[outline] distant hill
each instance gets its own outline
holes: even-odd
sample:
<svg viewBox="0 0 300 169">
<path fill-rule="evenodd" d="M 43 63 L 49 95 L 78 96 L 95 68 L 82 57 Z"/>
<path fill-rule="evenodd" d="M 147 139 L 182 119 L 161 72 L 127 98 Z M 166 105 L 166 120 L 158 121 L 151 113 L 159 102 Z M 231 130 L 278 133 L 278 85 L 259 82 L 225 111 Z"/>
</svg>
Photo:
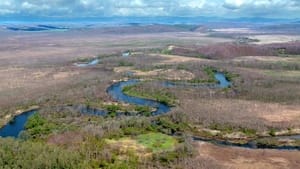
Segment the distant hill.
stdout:
<svg viewBox="0 0 300 169">
<path fill-rule="evenodd" d="M 300 21 L 298 22 L 296 22 L 284 24 L 277 24 L 271 25 L 260 27 L 260 29 L 271 32 L 286 33 L 299 33 L 300 31 Z"/>
</svg>

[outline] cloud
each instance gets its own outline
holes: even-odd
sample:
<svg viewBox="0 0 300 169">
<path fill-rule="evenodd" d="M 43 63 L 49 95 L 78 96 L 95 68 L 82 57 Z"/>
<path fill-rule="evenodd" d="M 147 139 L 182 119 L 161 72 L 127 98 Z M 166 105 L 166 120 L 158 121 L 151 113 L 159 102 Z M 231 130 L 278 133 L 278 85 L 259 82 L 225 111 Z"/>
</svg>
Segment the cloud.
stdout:
<svg viewBox="0 0 300 169">
<path fill-rule="evenodd" d="M 242 0 L 226 0 L 223 5 L 223 7 L 229 9 L 234 10 L 240 8 L 244 3 L 244 1 Z"/>
<path fill-rule="evenodd" d="M 227 13 L 230 13 L 234 15 L 251 16 L 258 17 L 256 16 L 263 17 L 273 17 L 288 18 L 292 17 L 293 18 L 298 17 L 299 19 L 300 15 L 300 1 L 298 0 L 225 0 L 224 4 L 223 2 L 223 6 L 227 11 Z"/>
<path fill-rule="evenodd" d="M 0 0 L 0 16 L 36 16 L 59 17 L 93 17 L 116 16 L 225 16 L 236 17 L 247 16 L 249 17 L 262 15 L 268 17 L 279 17 L 283 18 L 294 17 L 300 17 L 300 0 Z"/>
</svg>

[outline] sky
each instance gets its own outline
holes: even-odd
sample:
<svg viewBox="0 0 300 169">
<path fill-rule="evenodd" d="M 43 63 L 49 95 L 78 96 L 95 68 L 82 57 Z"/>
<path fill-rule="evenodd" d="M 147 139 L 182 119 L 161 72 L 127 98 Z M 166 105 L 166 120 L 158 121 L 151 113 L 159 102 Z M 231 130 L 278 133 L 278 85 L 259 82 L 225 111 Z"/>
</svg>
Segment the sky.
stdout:
<svg viewBox="0 0 300 169">
<path fill-rule="evenodd" d="M 168 16 L 195 17 L 199 16 L 228 18 L 251 17 L 278 18 L 283 18 L 287 19 L 300 18 L 300 0 L 0 0 L 0 19 L 3 17 L 36 17 L 73 18 L 96 17 L 110 17 L 114 16 L 129 17 L 147 17 Z"/>
</svg>

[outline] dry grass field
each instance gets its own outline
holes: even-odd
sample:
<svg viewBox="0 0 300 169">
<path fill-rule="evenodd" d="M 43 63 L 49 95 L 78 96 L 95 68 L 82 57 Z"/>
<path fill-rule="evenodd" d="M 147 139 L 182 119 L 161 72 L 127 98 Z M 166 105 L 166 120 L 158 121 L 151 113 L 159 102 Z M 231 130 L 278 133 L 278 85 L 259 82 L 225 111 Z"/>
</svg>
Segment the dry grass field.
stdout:
<svg viewBox="0 0 300 169">
<path fill-rule="evenodd" d="M 269 169 L 295 169 L 299 168 L 299 162 L 300 153 L 297 151 L 289 151 L 267 150 L 253 150 L 241 148 L 232 148 L 216 146 L 208 143 L 199 142 L 197 143 L 199 155 L 202 158 L 217 161 L 223 168 L 238 169 L 262 169 L 260 168 Z"/>
<path fill-rule="evenodd" d="M 6 42 L 0 44 L 0 76 L 1 80 L 0 87 L 0 106 L 2 111 L 8 109 L 17 105 L 21 106 L 25 103 L 36 102 L 41 97 L 57 93 L 71 85 L 75 85 L 84 79 L 89 80 L 95 80 L 98 75 L 94 72 L 104 67 L 99 64 L 93 68 L 80 69 L 72 65 L 79 58 L 91 58 L 95 56 L 102 56 L 113 55 L 120 56 L 123 51 L 130 50 L 140 50 L 160 48 L 165 46 L 171 43 L 184 45 L 185 44 L 192 44 L 205 45 L 220 42 L 226 42 L 231 40 L 220 38 L 212 38 L 200 33 L 182 32 L 176 32 L 167 29 L 165 33 L 159 33 L 155 32 L 156 27 L 152 28 L 139 30 L 134 33 L 125 31 L 132 28 L 124 28 L 111 31 L 99 29 L 83 30 L 75 30 L 67 32 L 55 32 L 27 33 L 9 32 L 2 30 L 1 42 Z M 105 79 L 110 77 L 105 75 Z"/>
</svg>

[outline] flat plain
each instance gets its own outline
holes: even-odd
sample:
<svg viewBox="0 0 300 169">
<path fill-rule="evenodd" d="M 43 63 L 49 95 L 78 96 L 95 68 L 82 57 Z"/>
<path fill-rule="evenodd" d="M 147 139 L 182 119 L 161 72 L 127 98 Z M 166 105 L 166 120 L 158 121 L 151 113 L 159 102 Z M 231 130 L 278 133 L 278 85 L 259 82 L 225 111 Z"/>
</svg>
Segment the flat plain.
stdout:
<svg viewBox="0 0 300 169">
<path fill-rule="evenodd" d="M 39 106 L 38 114 L 30 117 L 23 132 L 18 140 L 0 139 L 1 144 L 8 146 L 17 144 L 22 152 L 34 147 L 32 153 L 41 151 L 40 156 L 36 154 L 29 154 L 30 157 L 42 156 L 50 152 L 49 165 L 54 164 L 57 156 L 56 152 L 61 152 L 58 160 L 70 162 L 60 164 L 66 168 L 182 168 L 267 168 L 288 168 L 297 169 L 300 164 L 299 139 L 281 137 L 300 135 L 300 45 L 298 36 L 287 34 L 265 34 L 259 30 L 244 28 L 216 29 L 212 32 L 195 29 L 191 29 L 187 26 L 152 25 L 142 26 L 78 29 L 61 32 L 17 32 L 0 29 L 0 38 L 0 52 L 0 126 L 5 125 L 16 113 L 34 106 Z M 106 93 L 111 84 L 129 79 L 139 79 L 140 83 L 124 88 L 125 94 L 157 101 L 169 105 L 172 111 L 158 116 L 151 116 L 152 107 L 142 106 L 119 102 Z M 232 85 L 225 88 L 197 87 L 217 83 L 213 77 L 216 72 L 221 72 Z M 109 116 L 97 116 L 83 113 L 74 107 L 78 106 L 105 110 Z M 235 145 L 243 145 L 254 140 L 259 148 L 225 145 L 215 141 L 226 141 Z M 96 58 L 101 61 L 97 64 L 79 68 L 75 63 L 85 63 Z M 163 82 L 186 85 L 172 87 L 162 85 Z M 197 141 L 192 137 L 200 137 L 211 141 Z M 16 150 L 12 148 L 5 151 L 14 154 Z M 43 164 L 36 162 L 32 164 L 27 165 L 43 166 Z M 21 160 L 27 153 L 18 155 Z M 289 149 L 280 149 L 284 147 L 292 147 Z M 5 157 L 0 163 L 5 163 Z M 128 115 L 133 112 L 137 115 Z M 72 154 L 69 158 L 66 154 Z"/>
</svg>

